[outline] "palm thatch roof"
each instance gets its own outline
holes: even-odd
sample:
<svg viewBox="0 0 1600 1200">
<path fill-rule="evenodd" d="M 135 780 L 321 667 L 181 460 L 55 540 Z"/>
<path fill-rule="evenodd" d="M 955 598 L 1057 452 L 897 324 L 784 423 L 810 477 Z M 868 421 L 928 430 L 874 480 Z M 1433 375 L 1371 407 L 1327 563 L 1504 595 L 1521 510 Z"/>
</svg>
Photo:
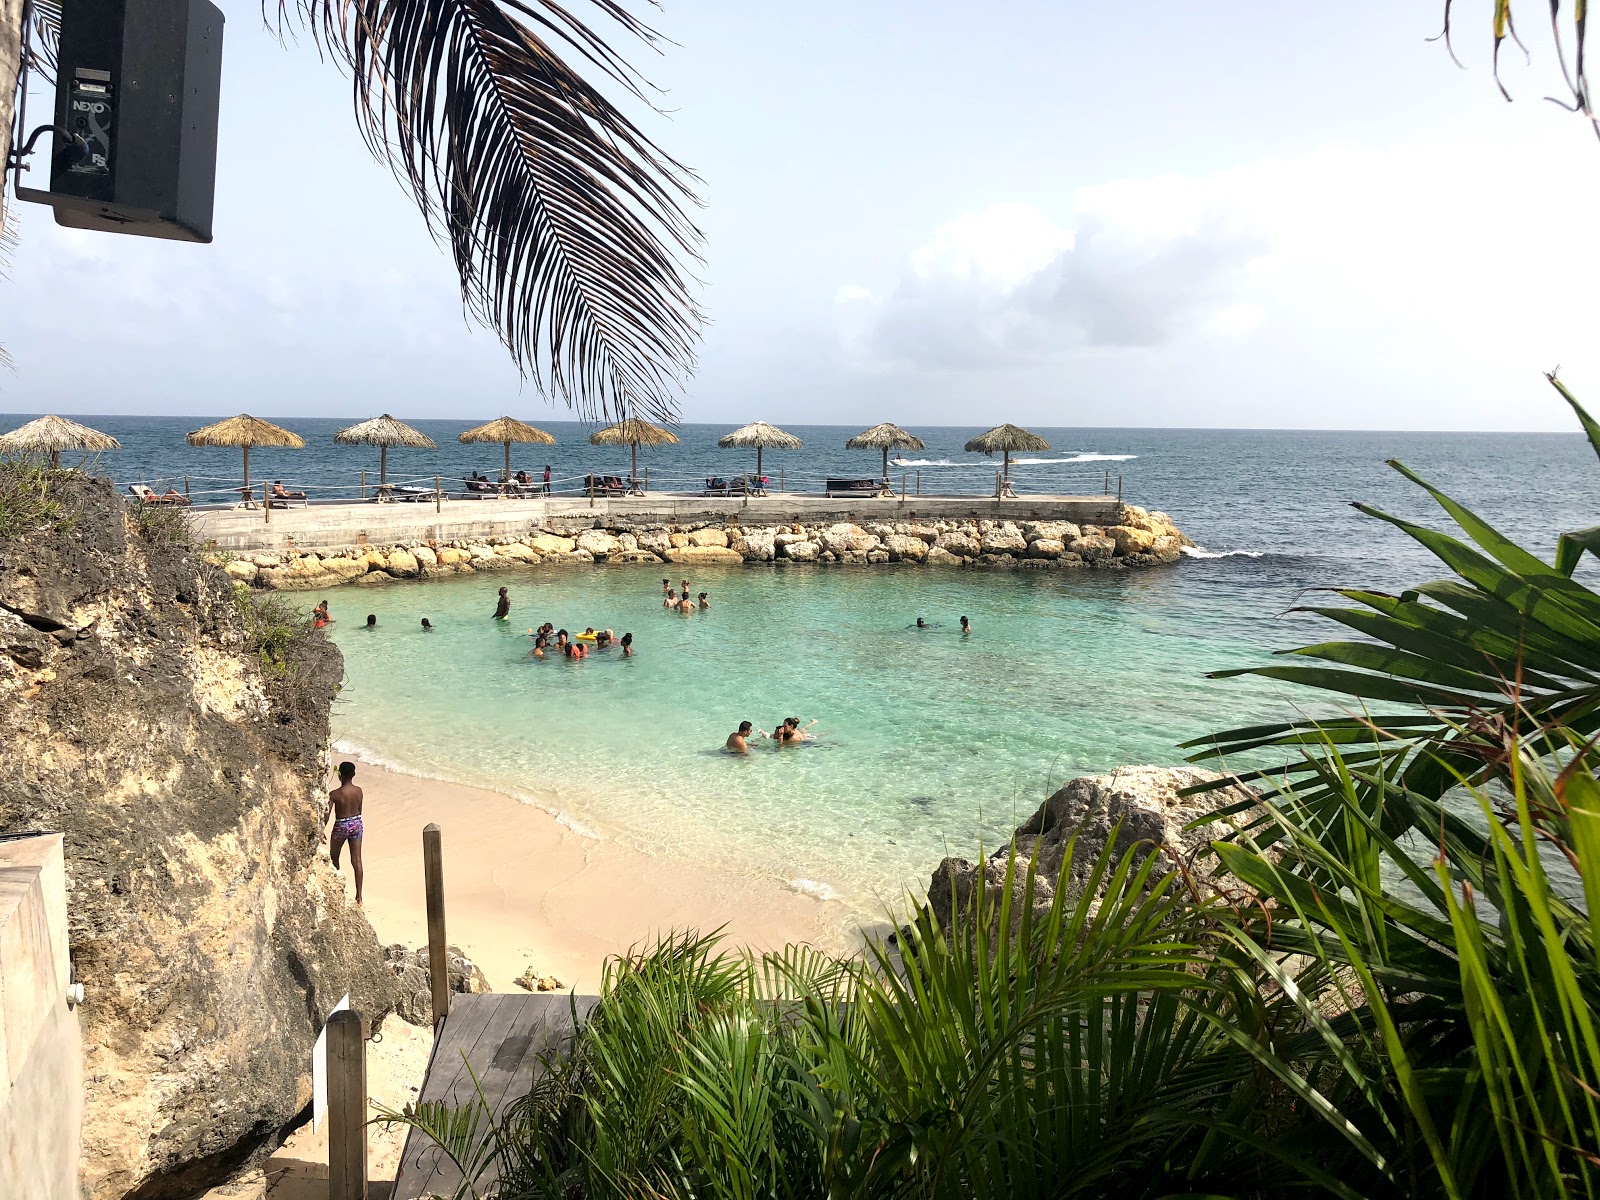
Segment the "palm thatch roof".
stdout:
<svg viewBox="0 0 1600 1200">
<path fill-rule="evenodd" d="M 468 444 L 479 443 L 505 443 L 556 444 L 557 439 L 547 432 L 508 416 L 503 416 L 461 433 L 458 438 L 459 442 Z"/>
<path fill-rule="evenodd" d="M 592 445 L 604 446 L 676 444 L 679 440 L 672 432 L 641 419 L 629 418 L 590 434 L 589 440 Z"/>
<path fill-rule="evenodd" d="M 430 437 L 387 414 L 376 417 L 336 432 L 333 439 L 337 444 L 352 445 L 373 445 L 385 448 L 395 446 L 423 449 L 434 449 L 437 445 Z"/>
<path fill-rule="evenodd" d="M 803 448 L 804 443 L 801 439 L 765 422 L 755 422 L 740 428 L 719 439 L 718 446 L 724 448 L 774 448 L 792 450 Z"/>
<path fill-rule="evenodd" d="M 244 413 L 186 434 L 186 442 L 191 446 L 304 448 L 304 439 L 290 430 Z"/>
<path fill-rule="evenodd" d="M 115 438 L 83 425 L 52 414 L 36 419 L 0 436 L 0 450 L 24 453 L 47 453 L 57 456 L 64 450 L 95 452 L 120 448 L 120 444 Z"/>
<path fill-rule="evenodd" d="M 965 451 L 989 454 L 997 452 L 1011 453 L 1022 451 L 1048 451 L 1052 447 L 1043 437 L 1011 424 L 1002 424 L 968 441 L 964 447 Z"/>
<path fill-rule="evenodd" d="M 919 438 L 891 423 L 881 423 L 849 439 L 846 443 L 846 449 L 877 449 L 884 450 L 901 448 L 921 451 L 926 448 L 924 442 Z"/>
</svg>

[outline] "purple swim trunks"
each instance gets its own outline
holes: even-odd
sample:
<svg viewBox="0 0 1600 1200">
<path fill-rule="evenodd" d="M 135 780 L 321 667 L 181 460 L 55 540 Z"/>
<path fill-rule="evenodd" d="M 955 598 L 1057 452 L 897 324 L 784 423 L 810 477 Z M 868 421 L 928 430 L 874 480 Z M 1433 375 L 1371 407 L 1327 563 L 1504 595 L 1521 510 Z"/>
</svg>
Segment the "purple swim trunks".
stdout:
<svg viewBox="0 0 1600 1200">
<path fill-rule="evenodd" d="M 333 837 L 338 840 L 347 840 L 358 839 L 363 836 L 363 827 L 361 815 L 335 820 L 332 831 Z"/>
</svg>

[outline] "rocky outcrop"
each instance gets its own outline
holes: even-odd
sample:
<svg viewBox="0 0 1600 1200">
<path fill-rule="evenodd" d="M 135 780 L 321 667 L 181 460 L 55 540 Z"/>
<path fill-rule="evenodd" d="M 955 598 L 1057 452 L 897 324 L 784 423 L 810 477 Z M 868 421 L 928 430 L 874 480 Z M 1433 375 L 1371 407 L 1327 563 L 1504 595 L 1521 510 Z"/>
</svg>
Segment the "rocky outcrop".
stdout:
<svg viewBox="0 0 1600 1200">
<path fill-rule="evenodd" d="M 1132 849 L 1139 864 L 1152 852 L 1161 856 L 1157 870 L 1181 869 L 1203 895 L 1212 888 L 1214 859 L 1204 851 L 1238 824 L 1260 814 L 1253 792 L 1239 783 L 1184 798 L 1180 790 L 1224 777 L 1195 768 L 1125 767 L 1112 774 L 1076 778 L 1057 790 L 1014 835 L 1018 862 L 1013 874 L 1014 910 L 1020 919 L 1026 863 L 1037 855 L 1034 912 L 1047 913 L 1059 887 L 1066 890 L 1065 902 L 1077 902 L 1108 842 L 1118 857 Z M 952 857 L 942 860 L 927 888 L 929 905 L 941 923 L 948 923 L 953 911 L 968 911 L 980 886 L 996 905 L 1003 894 L 1011 846 L 1000 847 L 980 864 Z M 1241 802 L 1251 807 L 1193 831 L 1185 827 L 1204 816 Z"/>
<path fill-rule="evenodd" d="M 87 998 L 82 1008 L 86 1085 L 83 1173 L 86 1194 L 98 1198 L 187 1196 L 224 1177 L 303 1114 L 311 1095 L 311 1049 L 324 1017 L 344 993 L 376 1024 L 392 1008 L 393 983 L 371 929 L 320 852 L 329 706 L 343 669 L 336 647 L 308 630 L 268 672 L 252 644 L 234 577 L 199 560 L 177 512 L 129 512 L 105 483 L 58 472 L 47 478 L 59 511 L 0 544 L 0 831 L 59 830 L 65 833 L 72 953 Z"/>
<path fill-rule="evenodd" d="M 395 1014 L 409 1024 L 430 1028 L 433 1022 L 431 972 L 428 947 L 409 949 L 403 944 L 397 943 L 383 947 L 382 958 L 395 977 Z M 480 994 L 490 992 L 492 988 L 481 969 L 456 945 L 447 946 L 447 968 L 450 990 L 458 994 Z"/>
<path fill-rule="evenodd" d="M 803 524 L 751 527 L 738 524 L 596 528 L 573 531 L 535 530 L 521 537 L 463 543 L 354 548 L 345 553 L 299 554 L 258 554 L 245 558 L 219 556 L 217 561 L 232 577 L 254 587 L 287 590 L 315 590 L 347 583 L 372 584 L 404 579 L 506 569 L 528 564 L 627 563 L 737 564 L 754 563 L 922 564 L 931 566 L 1053 570 L 1081 568 L 1119 569 L 1175 562 L 1188 541 L 1162 513 L 1124 505 L 1117 512 L 1118 524 L 1105 528 L 1062 521 L 1023 522 L 984 520 L 840 523 L 808 528 Z"/>
</svg>

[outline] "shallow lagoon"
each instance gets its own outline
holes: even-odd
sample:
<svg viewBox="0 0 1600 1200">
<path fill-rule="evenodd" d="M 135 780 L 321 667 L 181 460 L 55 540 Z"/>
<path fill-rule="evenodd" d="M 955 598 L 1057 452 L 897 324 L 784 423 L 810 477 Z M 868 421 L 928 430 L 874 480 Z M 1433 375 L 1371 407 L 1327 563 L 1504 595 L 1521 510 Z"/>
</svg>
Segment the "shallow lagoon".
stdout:
<svg viewBox="0 0 1600 1200">
<path fill-rule="evenodd" d="M 1205 671 L 1261 660 L 1261 648 L 1291 636 L 1232 605 L 1209 603 L 1203 579 L 1230 566 L 1187 562 L 1175 568 L 1128 574 L 930 571 L 913 568 L 698 568 L 692 588 L 711 592 L 713 608 L 684 617 L 661 609 L 660 571 L 619 567 L 540 569 L 330 594 L 349 677 L 335 715 L 335 737 L 344 745 L 415 772 L 496 788 L 555 812 L 578 832 L 617 838 L 648 852 L 691 857 L 713 869 L 766 874 L 857 911 L 877 913 L 905 887 L 923 884 L 940 857 L 998 843 L 1064 779 L 1134 763 L 1178 764 L 1177 741 L 1218 727 L 1285 715 L 1284 688 L 1260 681 L 1207 681 Z M 600 653 L 581 663 L 530 659 L 527 630 L 547 619 L 576 633 L 588 626 L 634 632 L 638 654 Z M 815 744 L 780 751 L 761 741 L 746 759 L 719 749 L 742 718 L 766 730 L 787 714 L 817 720 Z M 490 620 L 497 587 L 512 588 L 512 621 Z M 973 620 L 974 634 L 963 639 L 956 624 L 963 613 Z M 380 617 L 376 632 L 359 628 L 367 611 Z M 908 629 L 920 614 L 936 627 Z"/>
</svg>

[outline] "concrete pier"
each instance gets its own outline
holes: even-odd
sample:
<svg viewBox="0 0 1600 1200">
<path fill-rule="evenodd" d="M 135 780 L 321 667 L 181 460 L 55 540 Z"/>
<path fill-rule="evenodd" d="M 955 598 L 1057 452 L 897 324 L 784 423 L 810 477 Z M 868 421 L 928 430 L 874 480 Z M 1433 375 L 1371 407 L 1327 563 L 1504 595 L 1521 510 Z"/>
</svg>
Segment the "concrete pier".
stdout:
<svg viewBox="0 0 1600 1200">
<path fill-rule="evenodd" d="M 768 496 L 723 498 L 660 494 L 640 497 L 450 498 L 424 501 L 275 505 L 269 515 L 261 509 L 195 509 L 191 516 L 200 538 L 233 553 L 348 551 L 373 546 L 515 538 L 537 529 L 563 531 L 631 526 L 736 522 L 745 526 L 958 520 L 1068 521 L 1078 524 L 1115 524 L 1120 501 L 1113 495 L 1028 495 L 1000 500 L 987 496 L 916 496 L 827 498 L 813 494 L 774 493 Z"/>
</svg>

